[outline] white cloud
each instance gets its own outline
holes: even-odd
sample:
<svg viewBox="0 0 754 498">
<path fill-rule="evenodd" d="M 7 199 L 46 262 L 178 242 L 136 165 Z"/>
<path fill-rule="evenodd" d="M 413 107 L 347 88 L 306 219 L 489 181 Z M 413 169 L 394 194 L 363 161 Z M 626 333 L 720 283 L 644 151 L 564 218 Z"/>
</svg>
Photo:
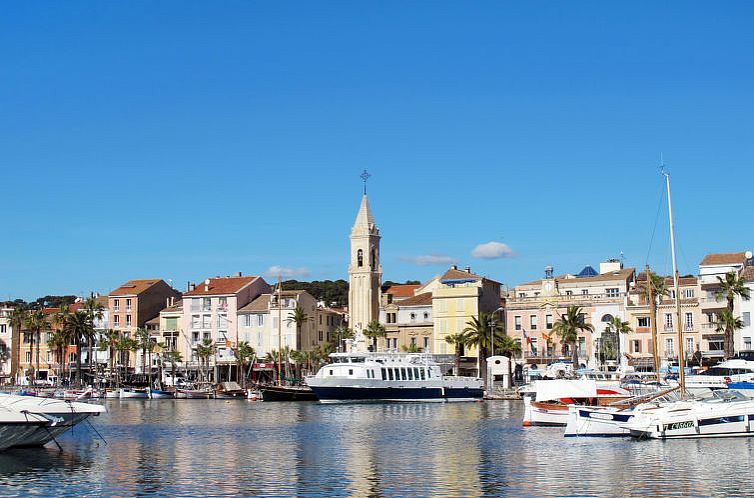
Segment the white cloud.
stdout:
<svg viewBox="0 0 754 498">
<path fill-rule="evenodd" d="M 310 271 L 306 268 L 288 268 L 275 265 L 270 267 L 265 273 L 267 275 L 273 277 L 277 277 L 279 276 L 288 278 L 293 277 L 307 277 L 311 275 Z"/>
<path fill-rule="evenodd" d="M 458 263 L 458 259 L 445 255 L 431 254 L 433 255 L 407 256 L 400 257 L 401 260 L 410 263 L 421 266 L 444 265 L 449 265 Z"/>
<path fill-rule="evenodd" d="M 480 259 L 497 259 L 515 256 L 513 250 L 506 244 L 500 242 L 490 241 L 490 242 L 478 245 L 472 250 L 471 255 L 472 257 Z"/>
</svg>

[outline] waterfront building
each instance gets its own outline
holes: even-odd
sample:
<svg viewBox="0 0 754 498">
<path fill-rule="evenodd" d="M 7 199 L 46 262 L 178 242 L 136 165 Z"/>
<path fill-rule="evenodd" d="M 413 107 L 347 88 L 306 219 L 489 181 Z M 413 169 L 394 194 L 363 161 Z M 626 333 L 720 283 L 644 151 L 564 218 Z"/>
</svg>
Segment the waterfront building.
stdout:
<svg viewBox="0 0 754 498">
<path fill-rule="evenodd" d="M 325 307 L 305 290 L 286 290 L 279 293 L 273 292 L 262 294 L 238 311 L 239 334 L 240 340 L 248 342 L 255 350 L 258 358 L 262 358 L 270 352 L 279 350 L 281 345 L 291 350 L 310 351 L 329 342 L 336 341 L 334 331 L 345 320 L 342 312 Z M 293 318 L 298 306 L 307 317 L 298 327 Z"/>
<path fill-rule="evenodd" d="M 501 283 L 473 273 L 469 266 L 462 270 L 455 265 L 447 270 L 442 276 L 429 282 L 425 288 L 432 288 L 432 312 L 434 331 L 431 349 L 434 354 L 453 355 L 456 349 L 444 339 L 449 335 L 462 333 L 472 318 L 479 318 L 482 312 L 494 314 L 496 320 L 502 320 L 502 314 Z M 476 361 L 478 354 L 476 347 L 465 347 L 463 363 L 470 361 Z"/>
<path fill-rule="evenodd" d="M 751 282 L 754 263 L 751 251 L 745 252 L 721 253 L 713 253 L 705 255 L 699 266 L 699 274 L 702 295 L 701 300 L 702 311 L 705 316 L 705 337 L 713 344 L 723 349 L 723 334 L 715 331 L 715 324 L 718 312 L 727 308 L 727 302 L 724 298 L 719 300 L 714 296 L 719 287 L 718 277 L 725 279 L 725 273 L 731 272 Z M 734 333 L 734 351 L 752 350 L 752 337 L 754 337 L 754 329 L 751 325 L 751 320 L 754 304 L 751 300 L 746 301 L 737 296 L 734 300 L 734 315 L 740 317 L 744 324 L 744 328 Z M 747 283 L 748 288 L 754 291 L 754 285 Z M 754 298 L 754 292 L 750 293 Z"/>
<path fill-rule="evenodd" d="M 0 384 L 7 384 L 11 379 L 11 362 L 13 347 L 13 332 L 9 318 L 13 310 L 13 307 L 1 306 L 0 309 Z"/>
<path fill-rule="evenodd" d="M 139 280 L 131 280 L 110 292 L 108 296 L 109 322 L 109 328 L 116 330 L 127 337 L 134 337 L 137 329 L 146 327 L 146 322 L 157 316 L 164 306 L 167 299 L 180 299 L 180 293 L 161 279 L 143 279 Z"/>
<path fill-rule="evenodd" d="M 380 291 L 382 268 L 380 262 L 380 233 L 370 209 L 368 198 L 365 191 L 350 236 L 350 263 L 348 268 L 349 284 L 348 322 L 355 335 L 355 349 L 365 351 L 371 342 L 366 339 L 363 332 L 371 321 L 379 319 Z"/>
<path fill-rule="evenodd" d="M 262 294 L 271 292 L 271 288 L 263 278 L 258 276 L 244 276 L 240 274 L 233 276 L 208 278 L 198 285 L 192 283 L 183 295 L 183 303 L 182 330 L 186 332 L 187 348 L 184 358 L 193 365 L 198 365 L 199 359 L 196 354 L 196 347 L 205 340 L 210 340 L 214 347 L 214 353 L 210 359 L 210 365 L 214 367 L 214 379 L 221 382 L 220 367 L 236 365 L 236 360 L 232 349 L 239 339 L 239 329 L 237 316 L 238 310 L 242 308 Z M 232 371 L 228 367 L 227 372 Z"/>
<path fill-rule="evenodd" d="M 409 298 L 415 297 L 417 289 L 424 287 L 420 284 L 400 284 L 398 285 L 393 285 L 387 288 L 382 294 L 382 304 L 383 306 Z"/>
<path fill-rule="evenodd" d="M 626 303 L 626 319 L 632 331 L 624 335 L 621 351 L 628 364 L 639 370 L 654 370 L 654 347 L 651 332 L 652 317 L 650 313 L 650 308 L 645 291 L 647 278 L 644 271 L 637 275 L 635 283 L 629 293 Z M 679 285 L 681 296 L 681 316 L 683 332 L 683 352 L 687 363 L 693 361 L 696 353 L 696 362 L 702 357 L 709 359 L 722 356 L 721 344 L 705 335 L 705 324 L 700 304 L 700 290 L 699 279 L 693 276 L 684 276 L 679 278 Z M 658 304 L 656 308 L 658 353 L 662 369 L 677 362 L 680 349 L 677 336 L 678 318 L 675 296 L 674 279 L 670 276 L 666 276 L 663 281 L 668 292 L 663 296 L 657 296 Z"/>
<path fill-rule="evenodd" d="M 424 352 L 432 352 L 432 346 L 434 326 L 434 320 L 432 311 L 433 305 L 433 299 L 432 292 L 425 292 L 407 297 L 396 298 L 389 292 L 395 288 L 391 287 L 388 291 L 386 302 L 380 310 L 380 321 L 386 328 L 386 337 L 378 341 L 378 349 L 381 345 L 386 349 L 400 351 L 408 349 L 419 349 Z M 412 286 L 412 292 L 422 286 Z"/>
<path fill-rule="evenodd" d="M 598 367 L 606 359 L 597 355 L 608 323 L 615 315 L 624 318 L 625 300 L 635 273 L 633 268 L 624 269 L 620 260 L 610 259 L 601 263 L 599 273 L 589 265 L 576 274 L 568 273 L 556 276 L 551 266 L 546 267 L 544 278 L 515 286 L 506 301 L 506 329 L 508 334 L 521 344 L 523 362 L 543 367 L 553 361 L 571 358 L 570 344 L 562 344 L 552 329 L 554 324 L 569 306 L 579 306 L 585 322 L 594 325 L 594 332 L 581 332 L 577 346 L 579 362 L 592 367 Z"/>
</svg>

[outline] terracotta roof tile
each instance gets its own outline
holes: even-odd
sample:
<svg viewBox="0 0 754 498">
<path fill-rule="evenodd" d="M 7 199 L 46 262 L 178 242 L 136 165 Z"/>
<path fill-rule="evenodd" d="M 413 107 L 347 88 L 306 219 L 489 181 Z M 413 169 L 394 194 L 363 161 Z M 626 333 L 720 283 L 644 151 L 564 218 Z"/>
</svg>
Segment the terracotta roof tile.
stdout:
<svg viewBox="0 0 754 498">
<path fill-rule="evenodd" d="M 414 291 L 423 285 L 405 284 L 401 285 L 394 285 L 387 289 L 386 294 L 391 294 L 395 297 L 400 298 L 414 297 Z"/>
<path fill-rule="evenodd" d="M 754 281 L 754 266 L 749 266 L 745 267 L 741 274 L 741 278 L 746 282 L 750 282 Z"/>
<path fill-rule="evenodd" d="M 427 292 L 401 300 L 395 304 L 400 307 L 415 306 L 424 306 L 432 304 L 432 292 Z"/>
<path fill-rule="evenodd" d="M 161 281 L 160 279 L 145 279 L 141 280 L 131 280 L 122 285 L 118 288 L 110 292 L 109 296 L 128 295 L 138 295 Z"/>
<path fill-rule="evenodd" d="M 240 314 L 247 314 L 254 313 L 265 312 L 269 311 L 269 305 L 272 294 L 262 294 L 252 301 L 237 311 Z"/>
<path fill-rule="evenodd" d="M 204 280 L 196 285 L 195 289 L 184 293 L 185 297 L 216 295 L 224 295 L 235 294 L 258 278 L 257 276 L 246 276 L 244 277 L 217 277 L 206 279 L 209 280 L 208 290 Z"/>
<path fill-rule="evenodd" d="M 160 311 L 162 312 L 173 312 L 182 311 L 183 309 L 183 305 L 182 300 L 175 302 L 172 306 L 168 306 L 165 308 Z"/>
<path fill-rule="evenodd" d="M 744 264 L 746 258 L 746 252 L 736 252 L 734 253 L 712 253 L 705 256 L 699 266 L 710 265 Z"/>
<path fill-rule="evenodd" d="M 557 276 L 552 279 L 559 284 L 578 284 L 600 282 L 614 280 L 624 280 L 630 277 L 634 273 L 635 269 L 633 267 L 620 270 L 589 277 L 579 277 L 569 274 L 565 274 Z M 516 287 L 525 286 L 539 286 L 544 279 L 534 281 L 520 284 Z"/>
<path fill-rule="evenodd" d="M 454 280 L 472 280 L 476 281 L 481 280 L 480 276 L 472 273 L 460 270 L 453 268 L 451 268 L 443 274 L 440 278 L 441 281 Z"/>
</svg>

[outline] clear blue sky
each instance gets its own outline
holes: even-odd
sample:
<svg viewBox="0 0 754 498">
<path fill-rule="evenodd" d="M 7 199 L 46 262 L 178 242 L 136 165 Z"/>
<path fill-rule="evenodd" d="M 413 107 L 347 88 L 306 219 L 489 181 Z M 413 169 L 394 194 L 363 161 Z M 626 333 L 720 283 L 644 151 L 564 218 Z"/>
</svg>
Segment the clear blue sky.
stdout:
<svg viewBox="0 0 754 498">
<path fill-rule="evenodd" d="M 681 272 L 694 273 L 703 254 L 754 248 L 751 193 L 754 125 L 754 8 L 750 2 L 328 2 L 91 2 L 6 2 L 0 22 L 0 153 L 4 236 L 0 248 L 0 299 L 111 290 L 130 278 L 165 278 L 183 290 L 186 281 L 235 272 L 262 274 L 272 266 L 301 269 L 301 279 L 346 278 L 348 235 L 360 202 L 362 169 L 374 174 L 368 185 L 372 208 L 383 235 L 382 258 L 385 280 L 426 279 L 445 270 L 449 258 L 509 285 L 541 277 L 543 266 L 574 272 L 624 251 L 626 265 L 642 266 L 647 258 L 661 271 L 669 271 L 666 211 L 663 207 L 652 250 L 650 246 L 662 185 L 657 165 L 661 151 L 672 174 Z M 491 240 L 506 244 L 515 253 L 499 259 L 472 258 L 472 249 Z M 415 265 L 426 255 L 440 256 L 438 265 Z"/>
</svg>

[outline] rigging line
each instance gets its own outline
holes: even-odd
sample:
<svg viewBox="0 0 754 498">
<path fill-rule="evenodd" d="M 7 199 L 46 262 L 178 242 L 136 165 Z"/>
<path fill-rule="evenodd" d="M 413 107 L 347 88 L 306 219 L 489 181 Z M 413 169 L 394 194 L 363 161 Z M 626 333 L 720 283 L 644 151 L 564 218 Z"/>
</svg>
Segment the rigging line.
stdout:
<svg viewBox="0 0 754 498">
<path fill-rule="evenodd" d="M 659 201 L 655 219 L 655 221 L 645 262 L 645 264 L 649 264 L 649 258 L 651 251 L 656 231 L 659 221 L 660 213 L 662 208 L 664 197 L 664 189 L 665 187 L 663 182 L 660 189 Z"/>
</svg>

